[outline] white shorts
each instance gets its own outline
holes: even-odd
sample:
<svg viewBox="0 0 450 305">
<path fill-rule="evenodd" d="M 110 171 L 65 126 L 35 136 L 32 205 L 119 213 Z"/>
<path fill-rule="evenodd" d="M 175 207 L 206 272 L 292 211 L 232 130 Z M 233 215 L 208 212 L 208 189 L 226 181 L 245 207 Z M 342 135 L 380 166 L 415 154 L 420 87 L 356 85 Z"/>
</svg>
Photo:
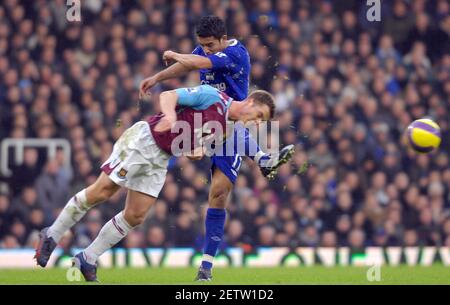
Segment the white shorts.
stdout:
<svg viewBox="0 0 450 305">
<path fill-rule="evenodd" d="M 101 168 L 109 177 L 113 181 L 117 184 L 128 189 L 144 193 L 154 197 L 158 196 L 164 184 L 170 155 L 160 149 L 155 142 L 147 122 L 143 121 L 139 121 L 125 131 L 114 145 L 112 154 L 103 164 Z"/>
</svg>

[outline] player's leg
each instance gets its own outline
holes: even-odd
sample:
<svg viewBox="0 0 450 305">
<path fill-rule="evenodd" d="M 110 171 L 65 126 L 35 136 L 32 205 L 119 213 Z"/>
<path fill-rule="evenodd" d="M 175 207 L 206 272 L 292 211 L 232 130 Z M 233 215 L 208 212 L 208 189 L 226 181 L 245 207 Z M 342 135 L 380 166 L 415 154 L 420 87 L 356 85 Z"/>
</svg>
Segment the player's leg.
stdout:
<svg viewBox="0 0 450 305">
<path fill-rule="evenodd" d="M 280 166 L 288 161 L 292 156 L 294 152 L 294 145 L 289 145 L 280 150 L 280 152 L 276 154 L 270 154 L 263 151 L 247 129 L 240 124 L 235 124 L 235 139 L 238 154 L 243 156 L 247 156 L 257 163 L 260 168 L 263 175 L 271 180 L 275 176 Z"/>
<path fill-rule="evenodd" d="M 132 142 L 127 147 L 133 148 L 126 150 L 127 154 L 123 161 L 118 166 L 111 170 L 110 177 L 117 183 L 127 188 L 128 192 L 126 200 L 125 209 L 110 220 L 103 226 L 95 240 L 82 252 L 78 253 L 73 260 L 73 264 L 80 269 L 83 275 L 87 281 L 96 281 L 96 262 L 99 256 L 116 244 L 130 232 L 135 227 L 142 223 L 151 207 L 155 202 L 164 184 L 167 171 L 167 167 L 170 156 L 164 152 L 160 150 L 154 141 L 149 129 L 148 124 L 136 123 Z"/>
<path fill-rule="evenodd" d="M 224 228 L 226 217 L 226 207 L 230 193 L 233 187 L 240 165 L 241 159 L 237 154 L 235 157 L 217 156 L 213 156 L 212 179 L 208 202 L 209 206 L 206 214 L 205 223 L 205 238 L 202 261 L 196 280 L 211 280 L 211 270 L 213 266 L 213 261 L 223 237 L 224 233 Z"/>
<path fill-rule="evenodd" d="M 83 251 L 77 254 L 74 258 L 74 265 L 79 268 L 87 281 L 96 281 L 96 262 L 101 255 L 112 247 L 125 237 L 133 228 L 143 223 L 150 209 L 156 201 L 155 197 L 137 191 L 129 190 L 128 191 L 125 208 L 110 220 L 103 226 L 95 240 Z"/>
<path fill-rule="evenodd" d="M 100 231 L 97 237 L 83 252 L 85 254 L 87 262 L 94 265 L 99 256 L 116 244 L 122 239 L 135 227 L 143 223 L 150 209 L 156 201 L 156 198 L 147 194 L 131 190 L 128 190 L 126 201 L 125 209 L 120 212 L 104 225 Z"/>
<path fill-rule="evenodd" d="M 111 197 L 120 187 L 120 186 L 115 183 L 103 172 L 102 172 L 96 182 L 85 189 L 79 192 L 71 198 L 53 224 L 48 230 L 48 235 L 58 242 L 64 233 L 80 220 L 86 213 L 89 209 Z"/>
<path fill-rule="evenodd" d="M 131 127 L 126 130 L 114 145 L 113 151 L 108 159 L 104 163 L 101 168 L 103 172 L 94 184 L 76 194 L 67 204 L 52 226 L 43 230 L 40 235 L 40 241 L 36 251 L 36 258 L 39 265 L 45 267 L 51 255 L 62 235 L 82 218 L 91 207 L 109 198 L 122 186 L 129 188 L 146 189 L 141 185 L 129 185 L 137 182 L 132 179 L 134 174 L 139 173 L 140 169 L 144 172 L 149 171 L 148 167 L 154 161 L 159 165 L 154 167 L 156 179 L 162 178 L 162 181 L 157 181 L 158 186 L 162 187 L 165 178 L 166 166 L 169 157 L 157 148 L 152 137 L 147 122 L 141 121 L 136 123 Z M 146 155 L 146 157 L 140 153 L 139 149 L 143 149 L 143 151 L 153 151 L 154 155 Z"/>
<path fill-rule="evenodd" d="M 55 221 L 50 227 L 43 229 L 40 233 L 40 240 L 36 250 L 35 259 L 40 266 L 45 267 L 51 255 L 57 244 L 64 234 L 67 231 L 75 225 L 93 206 L 106 200 L 112 196 L 120 187 L 120 186 L 114 183 L 103 171 L 95 183 L 75 194 L 67 203 Z"/>
</svg>

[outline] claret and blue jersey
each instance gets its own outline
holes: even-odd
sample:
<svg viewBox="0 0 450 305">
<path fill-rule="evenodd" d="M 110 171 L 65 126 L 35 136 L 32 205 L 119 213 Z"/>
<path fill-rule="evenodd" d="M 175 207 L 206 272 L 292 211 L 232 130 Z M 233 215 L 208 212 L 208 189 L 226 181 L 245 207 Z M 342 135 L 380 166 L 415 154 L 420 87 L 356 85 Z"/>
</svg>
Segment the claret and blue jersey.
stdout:
<svg viewBox="0 0 450 305">
<path fill-rule="evenodd" d="M 226 128 L 226 118 L 228 109 L 231 104 L 232 99 L 222 92 L 208 85 L 200 85 L 200 86 L 189 88 L 181 88 L 175 90 L 178 96 L 176 109 L 177 115 L 177 121 L 184 122 L 190 125 L 191 136 L 190 147 L 178 147 L 180 152 L 185 153 L 192 152 L 196 142 L 193 137 L 202 138 L 204 125 L 210 122 L 216 122 L 220 124 L 222 134 L 214 136 L 219 140 L 223 139 Z M 155 127 L 162 117 L 161 113 L 156 115 L 150 116 L 147 120 L 156 143 L 162 150 L 169 154 L 173 154 L 172 147 L 173 141 L 184 131 L 181 129 L 176 132 L 171 130 L 161 132 L 155 131 Z M 216 130 L 211 130 L 211 134 L 217 132 Z M 196 123 L 202 128 L 196 128 Z M 202 114 L 196 118 L 196 114 Z M 196 134 L 197 130 L 202 133 Z M 179 145 L 183 146 L 184 142 Z M 195 122 L 198 118 L 199 122 Z"/>
</svg>

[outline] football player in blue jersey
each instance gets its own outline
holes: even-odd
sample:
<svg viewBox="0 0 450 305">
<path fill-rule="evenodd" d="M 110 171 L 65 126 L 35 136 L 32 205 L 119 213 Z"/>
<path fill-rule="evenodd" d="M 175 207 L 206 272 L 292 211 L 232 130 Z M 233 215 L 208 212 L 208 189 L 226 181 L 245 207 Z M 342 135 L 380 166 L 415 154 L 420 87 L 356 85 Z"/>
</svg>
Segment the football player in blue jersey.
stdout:
<svg viewBox="0 0 450 305">
<path fill-rule="evenodd" d="M 140 85 L 140 98 L 148 94 L 148 90 L 161 81 L 182 76 L 193 70 L 199 70 L 201 83 L 210 85 L 224 92 L 235 100 L 244 100 L 248 95 L 250 72 L 250 59 L 247 49 L 237 39 L 227 39 L 225 23 L 219 18 L 215 16 L 206 16 L 201 18 L 196 26 L 196 35 L 199 44 L 191 54 L 181 54 L 169 50 L 164 52 L 163 59 L 167 65 L 174 63 L 164 70 L 143 80 Z M 238 152 L 238 141 L 245 141 L 245 148 L 247 156 L 253 159 L 259 166 L 262 172 L 266 177 L 271 178 L 275 175 L 279 167 L 290 159 L 294 150 L 293 145 L 286 146 L 276 156 L 264 153 L 253 138 L 249 134 L 248 129 L 236 127 L 232 155 L 226 154 L 222 156 L 215 155 L 211 157 L 212 163 L 212 179 L 208 202 L 209 206 L 206 216 L 205 225 L 205 243 L 201 266 L 195 279 L 208 281 L 212 279 L 211 271 L 213 263 L 213 259 L 216 254 L 224 233 L 227 200 L 236 180 L 242 159 Z"/>
</svg>

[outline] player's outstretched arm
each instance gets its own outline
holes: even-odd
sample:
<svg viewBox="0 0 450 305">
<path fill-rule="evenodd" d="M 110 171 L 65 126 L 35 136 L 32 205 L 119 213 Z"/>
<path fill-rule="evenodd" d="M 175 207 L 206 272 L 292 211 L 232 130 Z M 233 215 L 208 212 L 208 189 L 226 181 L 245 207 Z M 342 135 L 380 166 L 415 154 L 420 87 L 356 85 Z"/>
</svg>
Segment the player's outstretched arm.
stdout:
<svg viewBox="0 0 450 305">
<path fill-rule="evenodd" d="M 184 75 L 190 71 L 187 67 L 179 63 L 175 63 L 175 64 L 163 70 L 152 76 L 148 77 L 141 81 L 139 93 L 139 97 L 142 98 L 147 94 L 147 91 L 160 82 L 166 80 L 179 77 Z"/>
<path fill-rule="evenodd" d="M 163 58 L 166 63 L 167 64 L 173 61 L 175 61 L 181 64 L 186 67 L 189 71 L 203 69 L 209 69 L 213 67 L 212 61 L 207 57 L 202 56 L 193 54 L 182 54 L 171 51 L 164 51 Z"/>
<path fill-rule="evenodd" d="M 208 69 L 212 68 L 213 64 L 210 58 L 197 55 L 193 54 L 182 54 L 174 52 L 169 50 L 164 52 L 163 59 L 167 65 L 174 61 L 176 63 L 163 70 L 154 75 L 144 79 L 140 84 L 139 97 L 142 98 L 147 94 L 149 89 L 150 89 L 158 83 L 162 81 L 182 76 L 193 70 Z"/>
</svg>

